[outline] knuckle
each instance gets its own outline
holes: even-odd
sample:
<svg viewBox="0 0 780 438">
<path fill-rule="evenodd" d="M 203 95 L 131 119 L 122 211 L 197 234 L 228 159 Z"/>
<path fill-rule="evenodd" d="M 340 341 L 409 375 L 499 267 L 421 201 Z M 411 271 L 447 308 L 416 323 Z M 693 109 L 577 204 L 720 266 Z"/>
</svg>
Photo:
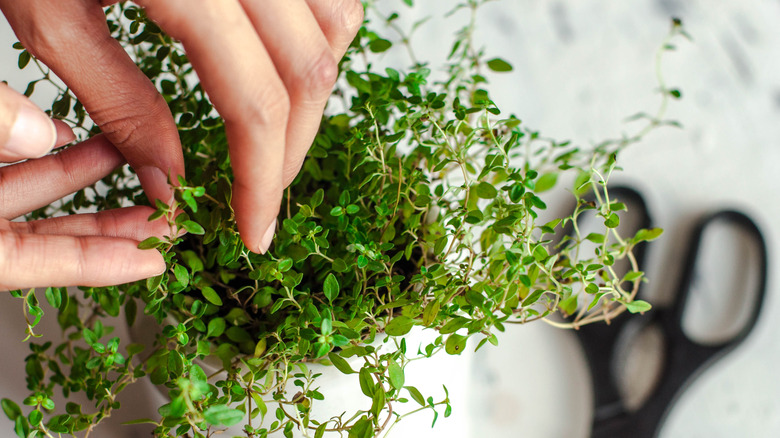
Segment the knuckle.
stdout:
<svg viewBox="0 0 780 438">
<path fill-rule="evenodd" d="M 279 85 L 267 86 L 257 91 L 254 96 L 250 97 L 247 102 L 247 107 L 241 113 L 240 118 L 248 124 L 257 124 L 267 126 L 285 126 L 288 120 L 291 107 L 290 97 L 283 85 Z"/>
<path fill-rule="evenodd" d="M 20 41 L 31 54 L 49 64 L 50 58 L 59 56 L 65 50 L 72 49 L 74 43 L 85 39 L 99 40 L 104 34 L 108 34 L 105 21 L 105 16 L 100 7 L 92 7 L 85 1 L 74 10 L 63 11 L 60 7 L 54 7 L 43 2 L 33 2 L 25 12 L 23 24 L 15 26 L 15 31 Z"/>
<path fill-rule="evenodd" d="M 170 119 L 170 112 L 163 97 L 157 93 L 151 91 L 148 92 L 124 96 L 117 96 L 113 102 L 105 107 L 92 112 L 93 118 L 113 144 L 120 147 L 133 143 L 141 133 L 145 131 L 142 127 L 159 126 L 161 121 Z"/>
<path fill-rule="evenodd" d="M 291 87 L 297 93 L 306 93 L 310 99 L 317 100 L 322 100 L 328 96 L 337 79 L 338 73 L 338 64 L 328 46 L 322 48 L 317 55 L 313 57 L 299 70 L 300 76 L 296 78 L 296 83 L 303 85 Z"/>
</svg>

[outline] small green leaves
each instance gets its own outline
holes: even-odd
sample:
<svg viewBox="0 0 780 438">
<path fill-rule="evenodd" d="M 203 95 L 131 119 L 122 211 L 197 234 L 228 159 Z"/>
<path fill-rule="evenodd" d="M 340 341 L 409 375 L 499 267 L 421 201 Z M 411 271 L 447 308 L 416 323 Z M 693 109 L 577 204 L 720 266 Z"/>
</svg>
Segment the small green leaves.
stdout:
<svg viewBox="0 0 780 438">
<path fill-rule="evenodd" d="M 445 343 L 445 350 L 448 354 L 453 355 L 460 355 L 465 348 L 468 338 L 467 336 L 459 335 L 454 333 L 449 335 Z"/>
<path fill-rule="evenodd" d="M 386 39 L 377 38 L 369 43 L 369 48 L 372 52 L 376 53 L 380 53 L 386 51 L 392 47 L 392 43 Z"/>
<path fill-rule="evenodd" d="M 498 58 L 494 58 L 486 62 L 488 66 L 492 71 L 499 72 L 509 72 L 513 70 L 513 67 L 509 63 L 502 59 Z"/>
<path fill-rule="evenodd" d="M 10 292 L 22 300 L 30 337 L 44 310 L 38 300 L 42 291 L 64 333 L 61 342 L 32 343 L 25 365 L 30 393 L 24 415 L 14 402 L 1 401 L 19 436 L 72 434 L 84 430 L 120 407 L 115 398 L 128 382 L 146 378 L 167 388 L 170 402 L 159 408 L 162 419 L 151 421 L 159 435 L 200 437 L 246 421 L 245 436 L 294 435 L 296 427 L 307 428 L 315 438 L 333 435 L 369 438 L 410 410 L 427 410 L 435 420 L 452 412 L 447 391 L 429 396 L 406 384 L 405 371 L 411 360 L 444 352 L 459 356 L 475 334 L 479 346 L 495 345 L 506 324 L 547 318 L 558 312 L 571 327 L 603 318 L 622 306 L 635 313 L 648 310 L 647 302 L 628 300 L 645 277 L 638 267 L 611 269 L 628 258 L 638 243 L 658 238 L 660 229 L 641 230 L 634 236 L 619 236 L 619 212 L 627 209 L 608 181 L 618 168 L 617 153 L 644 134 L 583 147 L 547 138 L 514 116 L 504 116 L 494 102 L 487 72 L 513 71 L 507 59 L 486 57 L 474 46 L 472 23 L 441 53 L 448 57 L 443 67 L 421 58 L 404 69 L 382 68 L 377 53 L 413 51 L 411 34 L 426 21 L 399 27 L 398 13 L 377 17 L 375 8 L 366 8 L 367 20 L 347 51 L 334 92 L 335 107 L 322 117 L 300 171 L 283 191 L 274 245 L 263 255 L 243 245 L 233 208 L 236 189 L 225 123 L 208 98 L 180 44 L 148 19 L 144 10 L 128 3 L 106 8 L 108 30 L 161 93 L 177 125 L 188 175 L 169 177 L 175 195 L 169 205 L 156 200 L 148 218 L 169 226 L 165 236 L 145 239 L 138 248 L 158 250 L 168 266 L 164 273 L 141 282 L 68 291 L 56 288 Z M 89 188 L 29 216 L 32 220 L 91 209 L 100 211 L 146 202 L 136 174 L 125 166 L 102 179 L 100 191 Z M 372 404 L 331 419 L 317 418 L 316 403 L 331 399 L 311 363 L 320 360 L 349 375 Z M 33 94 L 39 81 L 60 91 L 50 105 L 52 118 L 66 118 L 82 138 L 98 133 L 75 95 L 45 74 L 27 85 L 26 95 Z M 124 310 L 128 323 L 147 315 L 165 326 L 138 361 L 142 345 L 121 343 L 101 321 Z M 545 193 L 558 188 L 559 181 L 575 182 L 564 190 L 576 199 L 575 212 L 545 212 Z M 72 402 L 55 407 L 48 394 L 86 391 L 91 410 Z M 210 354 L 217 358 L 227 372 L 209 377 L 192 361 Z M 415 325 L 437 333 L 424 345 L 406 345 Z M 653 110 L 638 115 L 636 124 L 672 125 Z M 20 68 L 38 62 L 18 43 Z M 678 90 L 661 86 L 663 103 L 682 96 Z M 400 34 L 386 40 L 384 24 Z M 582 214 L 597 218 L 585 227 Z"/>
<path fill-rule="evenodd" d="M 156 248 L 161 245 L 162 241 L 157 237 L 149 237 L 138 244 L 138 248 L 143 250 Z"/>
<path fill-rule="evenodd" d="M 626 302 L 625 305 L 627 309 L 630 313 L 643 313 L 650 310 L 652 306 L 648 302 L 640 300 L 635 300 L 630 302 Z"/>
<path fill-rule="evenodd" d="M 185 220 L 181 225 L 187 232 L 192 234 L 201 235 L 205 234 L 205 229 L 198 223 L 191 220 Z"/>
<path fill-rule="evenodd" d="M 541 176 L 536 180 L 535 187 L 535 192 L 540 193 L 552 189 L 555 185 L 557 181 L 558 177 L 558 173 L 546 173 Z"/>
<path fill-rule="evenodd" d="M 405 378 L 404 371 L 398 363 L 393 360 L 391 360 L 388 365 L 388 373 L 390 382 L 394 389 L 401 389 L 405 382 Z"/>
<path fill-rule="evenodd" d="M 494 186 L 484 181 L 479 183 L 476 187 L 476 193 L 480 198 L 487 199 L 493 199 L 497 196 L 498 192 Z"/>
<path fill-rule="evenodd" d="M 604 225 L 609 228 L 616 228 L 620 225 L 620 220 L 619 216 L 615 213 L 610 213 L 606 218 L 604 222 Z"/>
<path fill-rule="evenodd" d="M 204 298 L 211 303 L 217 306 L 222 306 L 223 302 L 221 298 L 217 292 L 213 288 L 206 286 L 201 289 L 201 292 Z"/>
<path fill-rule="evenodd" d="M 240 410 L 231 408 L 226 405 L 211 405 L 204 413 L 204 419 L 210 424 L 216 426 L 231 426 L 236 424 L 242 420 L 245 414 Z"/>
<path fill-rule="evenodd" d="M 332 352 L 328 354 L 328 358 L 335 367 L 344 374 L 354 374 L 355 372 L 350 366 L 347 361 L 336 353 Z"/>
<path fill-rule="evenodd" d="M 20 70 L 25 68 L 29 62 L 31 58 L 31 57 L 30 53 L 26 50 L 24 50 L 20 52 L 18 59 L 18 66 Z"/>
<path fill-rule="evenodd" d="M 0 402 L 0 406 L 2 406 L 2 409 L 5 414 L 11 421 L 14 421 L 23 414 L 20 408 L 16 403 L 9 399 L 3 398 Z"/>
<path fill-rule="evenodd" d="M 388 335 L 393 336 L 402 336 L 406 334 L 411 330 L 414 325 L 414 320 L 407 316 L 399 316 L 389 321 L 386 327 L 385 326 L 385 331 Z"/>
<path fill-rule="evenodd" d="M 338 296 L 339 292 L 339 285 L 338 281 L 335 276 L 331 272 L 326 278 L 324 284 L 324 293 L 329 302 L 333 302 L 334 299 Z"/>
<path fill-rule="evenodd" d="M 633 238 L 631 242 L 635 244 L 644 241 L 651 241 L 656 239 L 662 235 L 663 230 L 659 228 L 653 228 L 651 229 L 640 229 Z"/>
<path fill-rule="evenodd" d="M 208 326 L 207 332 L 207 336 L 212 337 L 218 337 L 224 333 L 226 326 L 225 319 L 217 317 L 219 318 L 214 318 L 209 321 Z"/>
</svg>

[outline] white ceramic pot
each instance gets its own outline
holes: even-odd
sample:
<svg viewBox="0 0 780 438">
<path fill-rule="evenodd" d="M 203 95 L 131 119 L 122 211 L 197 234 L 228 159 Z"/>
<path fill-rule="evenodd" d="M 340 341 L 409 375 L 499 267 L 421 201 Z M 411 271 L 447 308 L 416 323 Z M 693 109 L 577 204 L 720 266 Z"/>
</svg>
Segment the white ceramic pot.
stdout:
<svg viewBox="0 0 780 438">
<path fill-rule="evenodd" d="M 456 408 L 461 415 L 444 419 L 442 407 L 435 428 L 431 429 L 433 414 L 428 410 L 408 417 L 394 427 L 392 436 L 417 436 L 424 431 L 427 437 L 462 436 L 467 422 L 465 409 L 471 360 L 469 352 L 456 358 L 442 353 L 434 357 L 416 362 L 406 368 L 406 384 L 417 387 L 425 397 L 432 396 L 437 403 L 445 397 L 442 385 L 446 385 L 452 401 L 463 403 L 464 409 Z M 315 363 L 305 364 L 310 374 L 320 374 L 313 385 L 325 396 L 325 400 L 312 400 L 312 418 L 323 421 L 347 412 L 346 418 L 353 412 L 370 409 L 372 401 L 361 392 L 357 373 L 348 375 L 343 374 L 334 367 Z M 150 346 L 161 333 L 161 327 L 154 318 L 141 314 L 129 331 L 132 342 Z M 407 352 L 416 352 L 420 346 L 425 346 L 435 338 L 436 333 L 417 329 L 406 336 Z M 214 375 L 222 368 L 220 360 L 214 357 L 209 357 L 198 362 L 207 375 Z M 243 430 L 246 423 L 242 422 L 224 430 L 220 436 L 245 436 Z M 404 413 L 420 407 L 411 399 L 408 403 L 394 406 L 397 412 Z M 275 405 L 269 403 L 266 418 L 262 425 L 268 428 L 274 420 Z M 355 371 L 359 370 L 362 364 L 362 358 L 349 358 L 348 363 Z M 292 435 L 297 438 L 312 437 L 315 431 L 310 431 L 307 435 L 296 429 Z M 290 378 L 288 385 L 289 394 L 295 394 L 299 389 Z M 157 385 L 156 389 L 167 399 L 169 389 Z M 283 438 L 281 431 L 268 436 Z M 258 420 L 254 419 L 253 426 L 258 427 Z M 167 324 L 175 324 L 172 318 Z M 288 406 L 286 411 L 293 413 Z"/>
</svg>

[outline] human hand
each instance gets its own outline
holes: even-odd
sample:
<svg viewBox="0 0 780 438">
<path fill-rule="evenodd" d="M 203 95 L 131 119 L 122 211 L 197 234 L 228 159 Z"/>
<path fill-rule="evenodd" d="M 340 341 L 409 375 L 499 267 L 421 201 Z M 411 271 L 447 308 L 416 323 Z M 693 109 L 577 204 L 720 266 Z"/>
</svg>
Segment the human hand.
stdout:
<svg viewBox="0 0 780 438">
<path fill-rule="evenodd" d="M 26 222 L 9 221 L 95 182 L 125 162 L 118 151 L 101 135 L 59 153 L 0 168 L 0 290 L 48 286 L 103 286 L 128 282 L 160 274 L 166 269 L 160 252 L 137 249 L 137 242 L 153 235 L 161 236 L 169 229 L 164 221 L 148 222 L 147 218 L 154 210 L 148 207 L 134 207 L 90 214 L 83 214 Z M 0 163 L 38 157 L 52 148 L 75 140 L 73 133 L 63 124 L 55 124 L 41 111 L 19 94 L 0 83 Z"/>
<path fill-rule="evenodd" d="M 294 179 L 318 129 L 323 110 L 337 76 L 337 65 L 362 23 L 363 12 L 360 0 L 137 0 L 151 18 L 173 37 L 181 40 L 205 90 L 225 121 L 234 173 L 233 208 L 243 241 L 251 251 L 266 252 L 273 236 L 284 188 Z M 136 67 L 118 43 L 111 38 L 100 5 L 94 0 L 0 0 L 0 6 L 24 46 L 53 70 L 81 100 L 91 117 L 137 172 L 146 192 L 152 198 L 170 200 L 166 175 L 178 175 L 184 172 L 176 127 L 165 103 L 149 81 Z"/>
</svg>

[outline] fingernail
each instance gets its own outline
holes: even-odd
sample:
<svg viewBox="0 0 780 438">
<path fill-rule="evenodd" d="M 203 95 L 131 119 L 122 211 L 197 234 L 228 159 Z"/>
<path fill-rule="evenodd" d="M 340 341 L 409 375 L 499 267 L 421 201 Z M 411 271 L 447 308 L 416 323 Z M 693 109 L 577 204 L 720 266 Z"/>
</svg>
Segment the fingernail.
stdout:
<svg viewBox="0 0 780 438">
<path fill-rule="evenodd" d="M 146 193 L 150 200 L 158 199 L 169 205 L 173 203 L 174 197 L 173 191 L 168 181 L 167 175 L 159 168 L 151 166 L 143 167 L 136 170 L 136 173 L 140 179 Z"/>
<path fill-rule="evenodd" d="M 54 147 L 57 136 L 56 128 L 52 120 L 39 110 L 28 105 L 23 104 L 19 106 L 17 115 L 4 148 L 7 153 L 17 156 L 19 159 L 30 158 L 38 158 L 47 154 Z"/>
<path fill-rule="evenodd" d="M 275 234 L 275 229 L 277 224 L 277 220 L 275 218 L 274 220 L 264 234 L 259 246 L 259 252 L 264 255 L 268 250 L 272 242 L 273 238 Z"/>
</svg>

